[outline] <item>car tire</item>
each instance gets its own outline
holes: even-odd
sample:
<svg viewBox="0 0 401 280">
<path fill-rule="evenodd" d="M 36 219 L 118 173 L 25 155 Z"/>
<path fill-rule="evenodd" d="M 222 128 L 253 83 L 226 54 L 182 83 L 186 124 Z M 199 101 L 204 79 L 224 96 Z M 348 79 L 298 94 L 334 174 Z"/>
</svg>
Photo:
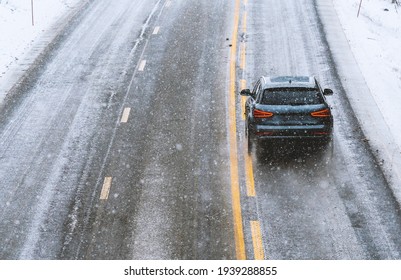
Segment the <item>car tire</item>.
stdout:
<svg viewBox="0 0 401 280">
<path fill-rule="evenodd" d="M 253 138 L 252 140 L 250 136 L 248 136 L 247 139 L 247 148 L 248 154 L 251 154 L 252 153 L 253 145 L 254 147 Z"/>
<path fill-rule="evenodd" d="M 249 128 L 247 122 L 245 125 L 245 133 L 247 144 L 247 150 L 248 154 L 251 154 L 252 152 L 252 148 L 253 150 L 254 143 L 253 143 L 254 141 L 251 136 L 249 132 Z"/>
</svg>

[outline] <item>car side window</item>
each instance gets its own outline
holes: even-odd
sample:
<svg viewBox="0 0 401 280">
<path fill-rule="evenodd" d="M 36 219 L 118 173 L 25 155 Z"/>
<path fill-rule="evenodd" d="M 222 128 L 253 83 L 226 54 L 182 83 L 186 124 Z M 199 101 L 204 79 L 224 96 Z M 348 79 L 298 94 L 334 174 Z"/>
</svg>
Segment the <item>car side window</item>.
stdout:
<svg viewBox="0 0 401 280">
<path fill-rule="evenodd" d="M 263 90 L 262 89 L 261 83 L 260 83 L 258 88 L 257 89 L 256 94 L 256 98 L 255 98 L 257 101 L 261 99 Z"/>
<path fill-rule="evenodd" d="M 253 96 L 257 96 L 256 95 L 260 89 L 261 87 L 261 83 L 259 79 L 258 81 L 254 87 L 252 93 Z"/>
</svg>

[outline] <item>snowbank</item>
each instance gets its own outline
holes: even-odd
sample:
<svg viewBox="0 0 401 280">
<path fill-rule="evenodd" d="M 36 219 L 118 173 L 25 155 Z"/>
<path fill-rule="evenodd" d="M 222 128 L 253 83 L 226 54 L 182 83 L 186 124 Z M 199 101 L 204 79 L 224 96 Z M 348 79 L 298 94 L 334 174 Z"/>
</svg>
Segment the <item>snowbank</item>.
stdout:
<svg viewBox="0 0 401 280">
<path fill-rule="evenodd" d="M 28 55 L 32 55 L 31 52 L 32 48 L 42 40 L 42 38 L 62 16 L 64 16 L 74 9 L 82 0 L 23 0 L 0 0 L 0 32 L 1 36 L 0 45 L 0 83 L 1 87 L 0 98 L 1 103 L 7 89 L 9 89 L 8 85 L 10 81 L 15 82 L 17 81 L 10 76 L 15 76 L 16 69 L 22 64 L 26 64 L 25 59 Z M 32 25 L 32 2 L 33 4 L 33 21 L 34 25 Z M 20 72 L 25 70 L 18 69 Z"/>
<path fill-rule="evenodd" d="M 395 6 L 390 0 L 363 0 L 359 18 L 357 16 L 360 0 L 321 0 L 316 2 L 333 58 L 336 64 L 337 72 L 352 107 L 375 157 L 382 170 L 397 201 L 401 206 L 401 131 L 399 127 L 401 116 L 400 52 L 401 48 L 400 31 L 401 24 L 399 6 Z"/>
<path fill-rule="evenodd" d="M 372 94 L 399 148 L 401 149 L 401 37 L 401 7 L 391 3 L 391 0 L 363 0 L 360 11 L 359 17 L 357 17 L 360 0 L 333 0 L 334 5 L 351 48 L 359 67 Z"/>
</svg>

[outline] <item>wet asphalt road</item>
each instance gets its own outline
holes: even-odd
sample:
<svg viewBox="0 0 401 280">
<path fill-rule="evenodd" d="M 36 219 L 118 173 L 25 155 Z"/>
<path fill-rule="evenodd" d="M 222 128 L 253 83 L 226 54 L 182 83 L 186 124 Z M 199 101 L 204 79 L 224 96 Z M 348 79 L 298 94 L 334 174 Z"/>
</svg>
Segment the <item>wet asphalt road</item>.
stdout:
<svg viewBox="0 0 401 280">
<path fill-rule="evenodd" d="M 9 100 L 0 123 L 0 204 L 0 259 L 237 259 L 242 249 L 247 259 L 399 259 L 401 255 L 401 214 L 387 184 L 365 141 L 337 76 L 313 1 L 265 1 L 121 0 L 111 6 L 108 1 L 99 0 L 91 3 L 66 33 L 34 81 L 22 88 L 15 99 Z M 328 100 L 332 104 L 335 120 L 334 149 L 323 153 L 301 150 L 298 145 L 277 145 L 274 150 L 255 149 L 248 158 L 246 151 L 240 97 L 236 98 L 234 121 L 229 111 L 231 52 L 236 54 L 236 88 L 248 86 L 261 75 L 301 74 L 314 75 L 336 94 Z M 234 220 L 238 211 L 232 185 L 235 164 L 238 168 L 241 226 Z M 230 121 L 235 122 L 237 149 L 232 146 Z M 244 249 L 238 246 L 238 228 L 243 232 Z M 238 19 L 237 43 L 232 35 Z"/>
</svg>

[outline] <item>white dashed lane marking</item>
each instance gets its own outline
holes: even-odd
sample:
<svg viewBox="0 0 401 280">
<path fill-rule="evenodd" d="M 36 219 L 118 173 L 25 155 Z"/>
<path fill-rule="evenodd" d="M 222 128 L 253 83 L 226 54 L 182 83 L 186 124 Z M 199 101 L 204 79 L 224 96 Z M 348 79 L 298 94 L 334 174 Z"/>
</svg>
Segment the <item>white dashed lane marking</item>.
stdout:
<svg viewBox="0 0 401 280">
<path fill-rule="evenodd" d="M 112 181 L 112 177 L 105 177 L 102 189 L 100 196 L 100 200 L 107 200 L 109 195 L 110 190 Z"/>
<path fill-rule="evenodd" d="M 144 69 L 146 65 L 146 60 L 142 60 L 140 63 L 138 70 L 139 71 L 144 71 Z"/>
<path fill-rule="evenodd" d="M 154 29 L 153 33 L 151 34 L 155 35 L 159 33 L 160 27 L 161 26 L 156 26 Z"/>
<path fill-rule="evenodd" d="M 121 119 L 121 123 L 127 123 L 128 119 L 130 114 L 131 108 L 128 108 L 128 107 L 124 109 Z"/>
</svg>

